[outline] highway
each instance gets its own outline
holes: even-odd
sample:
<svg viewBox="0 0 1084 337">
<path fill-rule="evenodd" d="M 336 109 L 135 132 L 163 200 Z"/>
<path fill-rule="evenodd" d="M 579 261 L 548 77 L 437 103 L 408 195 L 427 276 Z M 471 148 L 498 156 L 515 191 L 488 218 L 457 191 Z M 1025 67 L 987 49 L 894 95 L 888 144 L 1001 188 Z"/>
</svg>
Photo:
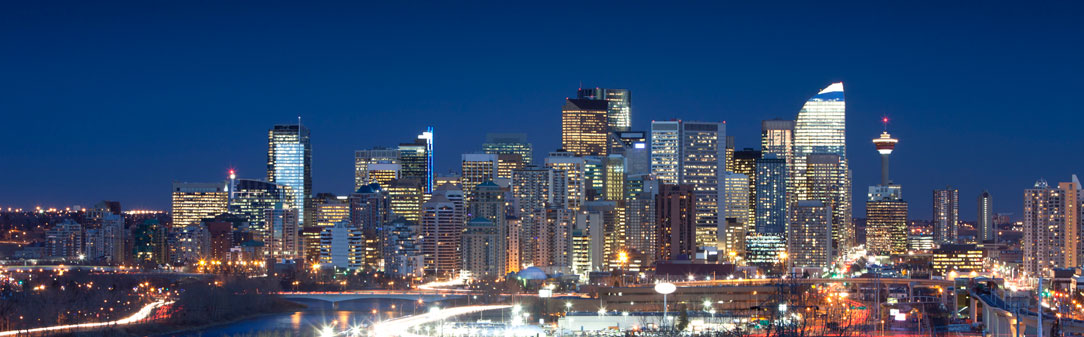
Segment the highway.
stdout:
<svg viewBox="0 0 1084 337">
<path fill-rule="evenodd" d="M 21 334 L 33 334 L 45 332 L 72 330 L 132 324 L 149 317 L 154 310 L 163 306 L 171 304 L 173 302 L 161 301 L 156 301 L 145 306 L 129 317 L 118 320 L 107 322 L 87 323 L 55 326 L 20 330 L 13 330 L 0 332 L 0 336 L 13 336 Z"/>
</svg>

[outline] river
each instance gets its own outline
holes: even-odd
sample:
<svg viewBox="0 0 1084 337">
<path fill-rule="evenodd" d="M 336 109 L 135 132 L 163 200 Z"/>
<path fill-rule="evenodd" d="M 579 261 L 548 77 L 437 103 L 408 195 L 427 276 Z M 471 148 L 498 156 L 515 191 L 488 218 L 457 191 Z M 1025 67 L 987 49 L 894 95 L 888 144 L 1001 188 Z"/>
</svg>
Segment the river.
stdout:
<svg viewBox="0 0 1084 337">
<path fill-rule="evenodd" d="M 356 324 L 368 324 L 376 318 L 385 319 L 422 312 L 429 309 L 434 303 L 419 304 L 415 301 L 401 300 L 373 299 L 375 300 L 358 300 L 343 302 L 333 306 L 328 302 L 301 300 L 296 302 L 310 306 L 302 311 L 258 316 L 231 323 L 183 333 L 178 336 L 243 336 L 263 332 L 289 332 L 293 335 L 314 336 L 317 330 L 327 326 L 332 326 L 338 331 L 345 330 Z M 372 310 L 376 310 L 376 316 Z M 164 336 L 176 336 L 172 334 Z"/>
</svg>

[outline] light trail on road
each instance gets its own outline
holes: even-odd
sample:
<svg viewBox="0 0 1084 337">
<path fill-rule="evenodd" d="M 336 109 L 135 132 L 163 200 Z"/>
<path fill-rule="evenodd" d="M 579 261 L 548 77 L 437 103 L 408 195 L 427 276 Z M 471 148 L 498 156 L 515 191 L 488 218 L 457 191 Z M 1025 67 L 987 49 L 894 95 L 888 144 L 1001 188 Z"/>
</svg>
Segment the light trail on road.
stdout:
<svg viewBox="0 0 1084 337">
<path fill-rule="evenodd" d="M 114 321 L 106 322 L 89 323 L 65 325 L 39 328 L 16 330 L 6 331 L 0 332 L 0 336 L 12 336 L 20 334 L 30 334 L 42 332 L 101 327 L 108 326 L 133 324 L 148 317 L 154 310 L 163 306 L 173 303 L 172 301 L 156 301 L 145 306 L 129 317 Z"/>
<path fill-rule="evenodd" d="M 473 306 L 456 307 L 438 310 L 424 314 L 404 317 L 402 318 L 377 323 L 373 325 L 373 335 L 379 337 L 391 337 L 395 336 L 406 337 L 423 337 L 424 335 L 411 334 L 410 330 L 420 325 L 443 320 L 457 316 L 491 310 L 509 309 L 513 305 L 479 305 Z"/>
</svg>

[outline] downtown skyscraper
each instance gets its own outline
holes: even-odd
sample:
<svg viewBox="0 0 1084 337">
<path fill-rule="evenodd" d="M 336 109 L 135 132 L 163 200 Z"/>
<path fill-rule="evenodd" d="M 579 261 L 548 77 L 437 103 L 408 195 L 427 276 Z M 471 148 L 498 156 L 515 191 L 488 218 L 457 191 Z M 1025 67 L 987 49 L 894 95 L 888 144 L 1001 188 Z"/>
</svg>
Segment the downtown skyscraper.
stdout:
<svg viewBox="0 0 1084 337">
<path fill-rule="evenodd" d="M 567 99 L 562 109 L 562 148 L 578 156 L 605 156 L 609 148 L 609 141 L 610 131 L 607 119 L 608 109 L 608 101 L 587 99 Z"/>
<path fill-rule="evenodd" d="M 577 98 L 581 99 L 600 100 L 607 102 L 607 114 L 606 114 L 608 126 L 611 131 L 629 131 L 631 124 L 631 94 L 628 89 L 587 88 L 578 89 Z"/>
<path fill-rule="evenodd" d="M 958 235 L 959 213 L 959 193 L 958 189 L 947 187 L 943 189 L 936 189 L 933 191 L 932 206 L 932 220 L 934 228 L 934 240 L 938 243 L 956 243 Z"/>
<path fill-rule="evenodd" d="M 687 184 L 693 186 L 695 197 L 696 246 L 716 246 L 718 237 L 717 233 L 724 222 L 720 220 L 723 178 L 725 174 L 725 151 L 726 123 L 682 121 L 653 121 L 651 127 L 651 166 L 652 174 L 659 178 L 661 184 Z"/>
<path fill-rule="evenodd" d="M 846 154 L 846 110 L 843 83 L 837 82 L 830 85 L 808 100 L 798 114 L 794 128 L 794 154 L 792 171 L 795 201 L 808 200 L 820 200 L 833 209 L 833 244 L 837 250 L 847 247 L 853 242 L 851 175 Z M 838 169 L 832 171 L 838 172 L 833 184 L 828 185 L 829 190 L 821 191 L 810 190 L 808 166 L 809 156 L 819 154 L 833 154 L 838 156 Z M 825 197 L 813 197 L 818 194 Z"/>
<path fill-rule="evenodd" d="M 312 214 L 312 184 L 310 131 L 299 123 L 295 125 L 276 125 L 268 131 L 267 181 L 273 183 L 289 187 L 294 196 L 290 199 L 294 202 L 289 207 L 297 210 L 299 228 L 309 225 Z"/>
<path fill-rule="evenodd" d="M 980 243 L 986 242 L 993 243 L 997 243 L 998 239 L 997 229 L 994 223 L 994 214 L 992 201 L 992 197 L 989 191 L 984 190 L 978 198 L 978 203 L 976 229 L 978 230 L 977 241 Z"/>
<path fill-rule="evenodd" d="M 417 136 L 413 142 L 407 143 L 401 143 L 398 148 L 400 152 L 400 160 L 401 170 L 399 174 L 399 179 L 410 180 L 415 180 L 421 183 L 425 194 L 431 194 L 435 188 L 434 181 L 434 165 L 433 150 L 434 132 L 433 127 L 428 127 L 426 131 Z"/>
</svg>

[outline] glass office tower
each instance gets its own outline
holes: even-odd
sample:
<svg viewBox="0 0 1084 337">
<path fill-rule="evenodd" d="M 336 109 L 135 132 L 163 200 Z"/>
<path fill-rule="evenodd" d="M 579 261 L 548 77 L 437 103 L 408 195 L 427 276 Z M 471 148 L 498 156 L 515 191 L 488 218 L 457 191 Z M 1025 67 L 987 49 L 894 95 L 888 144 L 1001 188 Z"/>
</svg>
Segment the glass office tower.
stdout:
<svg viewBox="0 0 1084 337">
<path fill-rule="evenodd" d="M 844 88 L 841 81 L 830 85 L 808 100 L 798 114 L 794 128 L 794 166 L 791 170 L 794 174 L 794 187 L 797 201 L 804 200 L 820 200 L 832 206 L 833 216 L 833 245 L 847 247 L 853 242 L 851 184 L 851 175 L 846 154 L 846 132 Z M 820 186 L 834 186 L 832 191 L 811 191 L 808 182 L 807 168 L 808 156 L 817 154 L 837 154 L 839 159 L 836 183 Z M 814 194 L 827 195 L 829 200 L 815 199 Z"/>
<path fill-rule="evenodd" d="M 311 195 L 312 187 L 310 131 L 298 123 L 297 125 L 276 125 L 268 132 L 268 144 L 267 181 L 273 183 L 289 187 L 293 195 L 291 208 L 298 210 L 298 225 L 302 227 L 309 224 L 308 218 L 311 217 Z"/>
</svg>

